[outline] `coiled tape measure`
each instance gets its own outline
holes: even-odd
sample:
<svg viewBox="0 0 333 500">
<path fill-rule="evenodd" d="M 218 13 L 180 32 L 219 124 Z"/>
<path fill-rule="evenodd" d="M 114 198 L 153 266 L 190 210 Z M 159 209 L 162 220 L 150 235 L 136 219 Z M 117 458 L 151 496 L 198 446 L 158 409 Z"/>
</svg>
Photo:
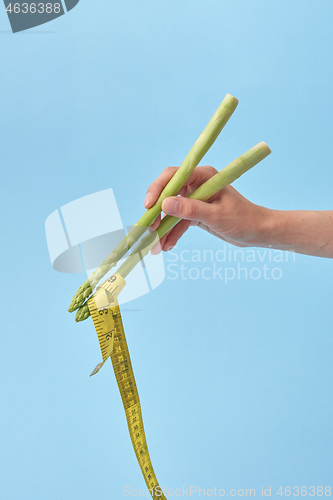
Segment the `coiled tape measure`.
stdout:
<svg viewBox="0 0 333 500">
<path fill-rule="evenodd" d="M 133 371 L 117 298 L 126 283 L 120 275 L 114 274 L 97 288 L 96 292 L 88 301 L 88 306 L 96 330 L 102 354 L 102 360 L 90 375 L 95 375 L 110 356 L 124 408 L 131 441 L 143 476 L 152 498 L 166 500 L 159 485 L 150 459 L 144 429 L 139 396 Z"/>
</svg>

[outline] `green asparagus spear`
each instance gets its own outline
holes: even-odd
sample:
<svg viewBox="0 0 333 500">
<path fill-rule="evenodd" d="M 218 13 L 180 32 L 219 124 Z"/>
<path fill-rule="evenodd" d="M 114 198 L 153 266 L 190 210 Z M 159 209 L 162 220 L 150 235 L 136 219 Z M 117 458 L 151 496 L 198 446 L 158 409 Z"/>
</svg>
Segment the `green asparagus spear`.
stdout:
<svg viewBox="0 0 333 500">
<path fill-rule="evenodd" d="M 146 230 L 154 221 L 160 213 L 162 201 L 167 197 L 177 194 L 192 172 L 215 141 L 236 108 L 239 101 L 229 94 L 227 94 L 202 133 L 196 141 L 180 167 L 164 189 L 154 206 L 147 210 L 144 214 L 134 226 L 124 239 L 104 261 L 96 271 L 92 273 L 84 284 L 80 286 L 72 300 L 68 310 L 72 312 L 80 307 L 91 294 L 99 281 L 126 253 L 139 238 L 143 235 Z"/>
<path fill-rule="evenodd" d="M 213 196 L 227 185 L 231 183 L 266 157 L 272 152 L 265 142 L 261 142 L 239 157 L 203 184 L 187 197 L 189 198 L 204 201 L 206 201 Z M 117 270 L 117 274 L 125 278 L 131 271 L 148 253 L 155 244 L 181 220 L 179 218 L 171 216 L 165 216 L 162 220 L 157 230 L 144 237 L 133 250 L 131 254 Z M 78 311 L 76 315 L 76 321 L 82 321 L 88 318 L 90 314 L 88 307 L 85 303 Z"/>
</svg>

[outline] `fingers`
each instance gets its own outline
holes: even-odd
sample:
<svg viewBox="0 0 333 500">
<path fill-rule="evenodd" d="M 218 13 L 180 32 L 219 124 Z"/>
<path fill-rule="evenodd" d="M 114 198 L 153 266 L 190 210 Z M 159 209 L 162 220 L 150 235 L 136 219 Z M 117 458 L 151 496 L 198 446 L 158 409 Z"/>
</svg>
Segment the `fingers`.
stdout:
<svg viewBox="0 0 333 500">
<path fill-rule="evenodd" d="M 153 183 L 149 186 L 144 203 L 145 209 L 151 208 L 156 202 L 164 188 L 176 172 L 179 167 L 167 167 Z M 217 170 L 210 166 L 202 166 L 195 169 L 185 183 L 179 192 L 182 196 L 186 196 L 195 190 L 199 186 L 205 182 L 210 178 L 217 173 Z"/>
<path fill-rule="evenodd" d="M 161 247 L 163 251 L 168 251 L 172 250 L 178 241 L 188 229 L 192 223 L 191 221 L 186 220 L 182 220 L 167 234 L 167 238 L 166 239 Z"/>
<path fill-rule="evenodd" d="M 167 167 L 153 183 L 149 187 L 144 201 L 144 205 L 147 209 L 154 205 L 161 193 L 164 188 L 168 183 L 175 173 L 179 167 Z"/>
<path fill-rule="evenodd" d="M 148 228 L 149 232 L 153 232 L 151 231 L 156 230 L 159 225 L 161 221 L 161 214 L 159 214 L 159 215 L 155 220 L 152 225 Z"/>
<path fill-rule="evenodd" d="M 151 254 L 154 255 L 158 255 L 162 250 L 163 245 L 166 240 L 168 235 L 166 234 L 154 245 L 150 251 Z"/>
<path fill-rule="evenodd" d="M 189 226 L 195 224 L 191 221 L 182 220 L 170 231 L 165 235 L 161 239 L 151 250 L 152 255 L 156 255 L 163 251 L 170 251 L 176 244 L 181 237 L 187 230 Z"/>
<path fill-rule="evenodd" d="M 210 166 L 200 166 L 195 169 L 185 183 L 181 189 L 178 194 L 182 196 L 187 196 L 213 176 L 217 173 L 217 170 Z"/>
<path fill-rule="evenodd" d="M 162 204 L 162 209 L 165 213 L 182 219 L 202 222 L 207 225 L 210 226 L 216 222 L 217 216 L 215 206 L 209 203 L 177 196 L 179 197 L 169 197 L 164 200 Z"/>
</svg>

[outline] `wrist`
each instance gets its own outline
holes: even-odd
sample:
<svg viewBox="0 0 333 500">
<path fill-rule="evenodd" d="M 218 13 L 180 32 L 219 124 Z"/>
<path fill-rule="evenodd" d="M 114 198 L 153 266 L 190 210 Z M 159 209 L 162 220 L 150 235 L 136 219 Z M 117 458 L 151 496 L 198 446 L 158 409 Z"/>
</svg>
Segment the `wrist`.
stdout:
<svg viewBox="0 0 333 500">
<path fill-rule="evenodd" d="M 298 248 L 301 238 L 301 229 L 297 215 L 298 211 L 289 211 L 268 209 L 263 207 L 263 213 L 260 226 L 260 247 L 279 249 L 280 250 L 298 252 Z"/>
<path fill-rule="evenodd" d="M 273 237 L 275 236 L 278 229 L 279 223 L 279 211 L 266 208 L 266 207 L 256 205 L 254 217 L 254 227 L 257 229 L 253 232 L 254 236 L 252 243 L 252 246 L 263 247 L 270 247 L 274 245 Z"/>
</svg>

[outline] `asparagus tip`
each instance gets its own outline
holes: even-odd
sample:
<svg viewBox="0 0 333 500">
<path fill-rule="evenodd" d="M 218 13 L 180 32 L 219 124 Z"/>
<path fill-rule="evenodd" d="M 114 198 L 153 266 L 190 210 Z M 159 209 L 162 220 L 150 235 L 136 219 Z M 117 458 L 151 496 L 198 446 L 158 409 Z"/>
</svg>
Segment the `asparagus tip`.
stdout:
<svg viewBox="0 0 333 500">
<path fill-rule="evenodd" d="M 81 307 L 78 311 L 75 318 L 75 321 L 78 322 L 86 320 L 90 315 L 90 313 L 88 307 L 84 307 L 83 310 Z"/>
<path fill-rule="evenodd" d="M 71 306 L 70 304 L 68 311 L 70 312 L 73 312 L 79 308 L 81 304 L 76 302 L 72 303 L 71 302 Z"/>
</svg>

